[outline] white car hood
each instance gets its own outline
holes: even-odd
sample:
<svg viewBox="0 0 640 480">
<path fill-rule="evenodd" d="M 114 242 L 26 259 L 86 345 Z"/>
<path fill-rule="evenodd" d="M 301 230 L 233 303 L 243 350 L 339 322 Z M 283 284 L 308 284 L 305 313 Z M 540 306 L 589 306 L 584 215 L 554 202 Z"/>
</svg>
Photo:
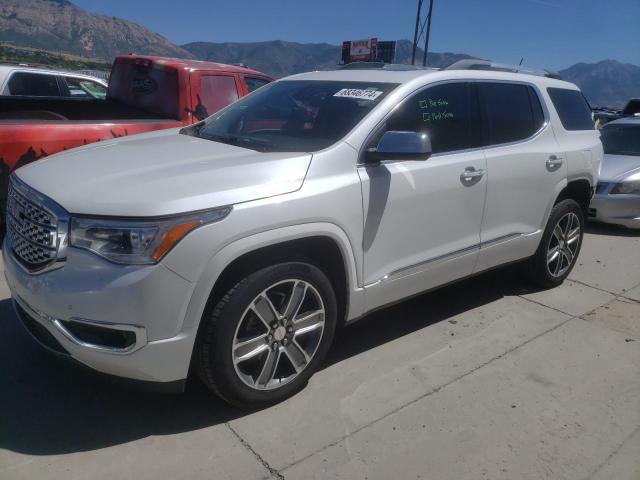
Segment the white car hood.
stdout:
<svg viewBox="0 0 640 480">
<path fill-rule="evenodd" d="M 600 181 L 607 182 L 613 182 L 621 180 L 636 171 L 640 171 L 640 156 L 623 155 L 605 154 L 602 163 L 600 175 Z"/>
<path fill-rule="evenodd" d="M 122 216 L 153 216 L 180 213 L 227 205 L 293 192 L 301 187 L 311 159 L 311 154 L 295 153 L 264 153 L 180 134 L 175 129 L 112 140 L 60 153 L 18 169 L 16 174 L 22 181 L 54 200 L 71 213 Z"/>
</svg>

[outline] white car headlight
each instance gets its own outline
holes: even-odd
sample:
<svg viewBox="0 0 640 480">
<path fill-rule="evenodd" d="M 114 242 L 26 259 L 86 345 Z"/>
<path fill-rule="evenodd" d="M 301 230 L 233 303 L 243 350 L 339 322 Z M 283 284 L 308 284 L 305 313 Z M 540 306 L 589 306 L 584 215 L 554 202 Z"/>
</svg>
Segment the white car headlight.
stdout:
<svg viewBox="0 0 640 480">
<path fill-rule="evenodd" d="M 72 217 L 70 231 L 70 246 L 89 250 L 115 263 L 126 264 L 152 264 L 156 263 L 187 234 L 199 226 L 215 222 L 225 218 L 230 212 L 233 207 L 224 207 L 181 215 L 149 219 L 135 219 L 129 220 L 104 218 Z"/>
<path fill-rule="evenodd" d="M 640 195 L 640 173 L 636 173 L 626 178 L 621 182 L 616 184 L 611 191 L 610 194 L 633 194 Z"/>
</svg>

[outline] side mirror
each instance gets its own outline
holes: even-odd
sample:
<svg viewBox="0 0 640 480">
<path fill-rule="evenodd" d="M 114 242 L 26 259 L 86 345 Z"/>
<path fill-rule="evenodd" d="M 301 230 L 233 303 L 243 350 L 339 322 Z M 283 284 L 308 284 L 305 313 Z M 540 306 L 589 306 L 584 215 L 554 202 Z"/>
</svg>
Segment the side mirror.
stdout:
<svg viewBox="0 0 640 480">
<path fill-rule="evenodd" d="M 384 160 L 424 160 L 428 159 L 432 152 L 431 143 L 427 134 L 418 132 L 408 131 L 386 131 L 379 141 L 377 147 L 367 149 L 365 153 L 365 161 L 368 163 L 375 163 Z"/>
</svg>

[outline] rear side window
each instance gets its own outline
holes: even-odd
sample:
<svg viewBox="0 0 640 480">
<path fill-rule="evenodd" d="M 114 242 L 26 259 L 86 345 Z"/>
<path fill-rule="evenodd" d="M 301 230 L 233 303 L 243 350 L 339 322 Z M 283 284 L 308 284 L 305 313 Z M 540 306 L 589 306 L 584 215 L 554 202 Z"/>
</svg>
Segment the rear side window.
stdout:
<svg viewBox="0 0 640 480">
<path fill-rule="evenodd" d="M 477 85 L 486 116 L 485 135 L 484 145 L 498 145 L 527 139 L 539 131 L 544 122 L 544 117 L 538 96 L 533 88 L 527 85 L 519 84 L 480 82 Z"/>
<path fill-rule="evenodd" d="M 44 96 L 60 96 L 60 92 L 56 77 L 55 75 L 42 74 L 26 72 L 16 72 L 11 77 L 8 83 L 8 94 L 13 95 Z"/>
<path fill-rule="evenodd" d="M 82 98 L 105 99 L 107 91 L 105 87 L 95 82 L 86 79 L 71 77 L 63 77 L 67 87 L 70 96 L 76 98 Z"/>
<path fill-rule="evenodd" d="M 267 80 L 258 78 L 249 77 L 245 77 L 245 81 L 247 85 L 248 92 L 250 93 L 259 88 L 269 83 Z"/>
<path fill-rule="evenodd" d="M 474 126 L 478 124 L 476 117 L 477 113 L 475 97 L 469 83 L 457 82 L 433 86 L 421 91 L 405 100 L 387 121 L 386 130 L 410 131 L 427 133 L 430 139 L 433 153 L 440 153 L 466 149 L 480 146 L 479 130 Z"/>
<path fill-rule="evenodd" d="M 200 83 L 200 94 L 196 108 L 196 112 L 200 112 L 197 116 L 199 120 L 205 118 L 232 103 L 238 99 L 238 95 L 234 76 L 218 75 L 201 76 Z"/>
<path fill-rule="evenodd" d="M 548 88 L 547 91 L 560 118 L 562 124 L 565 129 L 569 131 L 584 130 L 594 130 L 595 126 L 591 114 L 590 108 L 581 92 L 577 90 L 573 90 L 558 88 Z"/>
</svg>

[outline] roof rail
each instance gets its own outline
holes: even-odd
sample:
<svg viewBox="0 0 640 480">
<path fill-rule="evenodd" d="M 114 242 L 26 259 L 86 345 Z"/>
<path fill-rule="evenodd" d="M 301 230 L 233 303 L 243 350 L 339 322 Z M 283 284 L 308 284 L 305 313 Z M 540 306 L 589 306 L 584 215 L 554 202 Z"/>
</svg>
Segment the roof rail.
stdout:
<svg viewBox="0 0 640 480">
<path fill-rule="evenodd" d="M 499 71 L 525 74 L 548 77 L 548 78 L 561 79 L 561 76 L 556 72 L 545 70 L 539 70 L 519 65 L 517 66 L 497 63 L 489 61 L 477 59 L 464 59 L 456 62 L 445 68 L 445 70 L 476 70 Z"/>
</svg>

